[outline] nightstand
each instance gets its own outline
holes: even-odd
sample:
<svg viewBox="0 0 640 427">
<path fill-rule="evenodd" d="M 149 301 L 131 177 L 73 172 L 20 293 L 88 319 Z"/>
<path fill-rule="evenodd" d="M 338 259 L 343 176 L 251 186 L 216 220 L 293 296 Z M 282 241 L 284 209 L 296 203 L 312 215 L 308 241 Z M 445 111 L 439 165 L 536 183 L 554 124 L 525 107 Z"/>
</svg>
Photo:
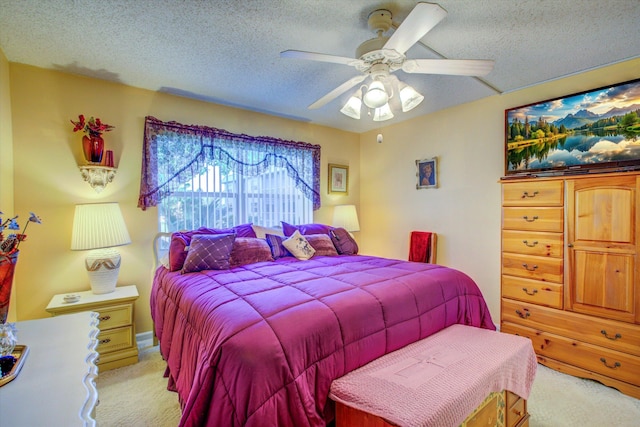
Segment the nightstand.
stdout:
<svg viewBox="0 0 640 427">
<path fill-rule="evenodd" d="M 138 350 L 136 341 L 134 319 L 134 304 L 139 296 L 136 286 L 128 286 L 116 287 L 115 291 L 111 293 L 95 295 L 90 291 L 72 293 L 81 296 L 77 302 L 65 302 L 64 298 L 65 294 L 55 295 L 45 309 L 54 316 L 86 311 L 94 311 L 98 313 L 100 332 L 98 336 L 98 343 L 97 350 L 100 356 L 97 362 L 100 372 L 136 363 L 138 362 Z"/>
</svg>

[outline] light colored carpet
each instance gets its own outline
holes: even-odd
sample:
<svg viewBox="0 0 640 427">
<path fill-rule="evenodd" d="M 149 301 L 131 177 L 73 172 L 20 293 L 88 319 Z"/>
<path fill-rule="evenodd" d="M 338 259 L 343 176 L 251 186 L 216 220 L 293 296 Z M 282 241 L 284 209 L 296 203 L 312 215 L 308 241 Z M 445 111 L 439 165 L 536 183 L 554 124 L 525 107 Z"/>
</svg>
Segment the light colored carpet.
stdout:
<svg viewBox="0 0 640 427">
<path fill-rule="evenodd" d="M 530 427 L 636 427 L 640 426 L 640 400 L 632 398 L 594 381 L 581 379 L 566 375 L 538 365 L 538 371 L 528 403 L 528 408 L 531 415 Z M 139 363 L 100 374 L 96 382 L 98 387 L 100 403 L 96 409 L 96 419 L 99 426 L 104 427 L 126 426 L 147 427 L 174 427 L 179 424 L 180 410 L 176 394 L 166 390 L 167 379 L 163 377 L 165 364 L 159 354 L 157 347 L 150 347 L 141 351 Z"/>
</svg>

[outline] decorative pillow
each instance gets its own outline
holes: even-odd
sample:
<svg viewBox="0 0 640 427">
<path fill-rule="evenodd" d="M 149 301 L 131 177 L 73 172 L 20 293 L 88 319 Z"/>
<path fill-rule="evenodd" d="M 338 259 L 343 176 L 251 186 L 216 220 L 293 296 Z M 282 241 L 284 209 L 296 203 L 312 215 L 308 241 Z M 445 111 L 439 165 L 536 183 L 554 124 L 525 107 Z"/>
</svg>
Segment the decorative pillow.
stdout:
<svg viewBox="0 0 640 427">
<path fill-rule="evenodd" d="M 304 236 L 312 247 L 316 250 L 314 256 L 337 256 L 338 254 L 334 245 L 329 235 L 323 234 L 313 234 Z"/>
<path fill-rule="evenodd" d="M 342 228 L 333 228 L 329 233 L 331 239 L 336 249 L 339 254 L 349 255 L 353 255 L 357 254 L 359 249 L 357 243 L 351 235 L 346 229 Z"/>
<path fill-rule="evenodd" d="M 190 244 L 191 239 L 194 235 L 207 234 L 235 234 L 239 237 L 257 237 L 250 223 L 226 229 L 220 229 L 201 227 L 196 230 L 181 232 L 174 232 L 171 237 L 169 252 L 169 257 L 170 271 L 176 271 L 182 269 L 187 255 L 187 248 Z"/>
<path fill-rule="evenodd" d="M 265 240 L 258 238 L 237 237 L 233 244 L 229 262 L 231 268 L 238 266 L 260 262 L 267 261 L 274 261 L 270 247 Z"/>
<path fill-rule="evenodd" d="M 229 269 L 229 262 L 230 256 L 236 236 L 235 234 L 202 234 L 194 235 L 191 239 L 189 248 L 181 273 L 195 272 L 203 270 L 218 270 Z"/>
<path fill-rule="evenodd" d="M 292 236 L 296 230 L 299 230 L 302 235 L 319 234 L 328 234 L 332 227 L 328 225 L 316 223 L 297 225 L 292 225 L 285 222 L 281 220 L 284 236 Z"/>
<path fill-rule="evenodd" d="M 283 246 L 287 249 L 297 258 L 301 260 L 307 260 L 312 257 L 315 253 L 315 249 L 311 246 L 305 237 L 297 230 L 289 238 L 283 241 Z"/>
<path fill-rule="evenodd" d="M 269 234 L 283 236 L 283 232 L 281 227 L 265 227 L 253 224 L 252 227 L 256 235 L 256 237 L 261 238 L 266 238 L 266 235 Z"/>
<path fill-rule="evenodd" d="M 276 259 L 289 256 L 293 256 L 283 245 L 284 237 L 279 235 L 266 234 L 265 239 L 270 247 L 273 258 Z"/>
</svg>

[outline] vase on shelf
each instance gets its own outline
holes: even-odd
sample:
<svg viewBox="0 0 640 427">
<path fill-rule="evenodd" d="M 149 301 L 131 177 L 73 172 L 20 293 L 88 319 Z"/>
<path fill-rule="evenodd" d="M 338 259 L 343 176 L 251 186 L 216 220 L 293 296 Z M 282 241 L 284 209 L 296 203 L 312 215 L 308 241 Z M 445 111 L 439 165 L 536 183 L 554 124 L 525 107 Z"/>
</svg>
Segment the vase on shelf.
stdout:
<svg viewBox="0 0 640 427">
<path fill-rule="evenodd" d="M 104 149 L 104 141 L 100 134 L 92 134 L 88 136 L 84 135 L 82 140 L 83 146 L 83 152 L 86 160 L 91 163 L 101 163 L 103 155 Z"/>
</svg>

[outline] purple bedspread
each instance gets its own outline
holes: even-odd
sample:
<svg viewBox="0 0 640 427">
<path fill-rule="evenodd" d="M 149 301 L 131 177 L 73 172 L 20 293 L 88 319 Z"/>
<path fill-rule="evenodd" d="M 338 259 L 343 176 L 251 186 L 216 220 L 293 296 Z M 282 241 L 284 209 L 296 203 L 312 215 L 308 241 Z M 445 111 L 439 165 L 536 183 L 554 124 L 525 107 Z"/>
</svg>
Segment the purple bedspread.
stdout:
<svg viewBox="0 0 640 427">
<path fill-rule="evenodd" d="M 181 426 L 324 426 L 332 417 L 333 406 L 328 398 L 331 381 L 379 357 L 430 335 L 453 324 L 462 324 L 495 330 L 485 302 L 476 284 L 464 273 L 441 266 L 365 256 L 333 256 L 301 261 L 291 257 L 224 270 L 213 270 L 181 275 L 162 268 L 157 270 L 151 295 L 151 311 L 162 354 L 167 362 L 168 388 L 177 392 L 182 406 Z"/>
</svg>

